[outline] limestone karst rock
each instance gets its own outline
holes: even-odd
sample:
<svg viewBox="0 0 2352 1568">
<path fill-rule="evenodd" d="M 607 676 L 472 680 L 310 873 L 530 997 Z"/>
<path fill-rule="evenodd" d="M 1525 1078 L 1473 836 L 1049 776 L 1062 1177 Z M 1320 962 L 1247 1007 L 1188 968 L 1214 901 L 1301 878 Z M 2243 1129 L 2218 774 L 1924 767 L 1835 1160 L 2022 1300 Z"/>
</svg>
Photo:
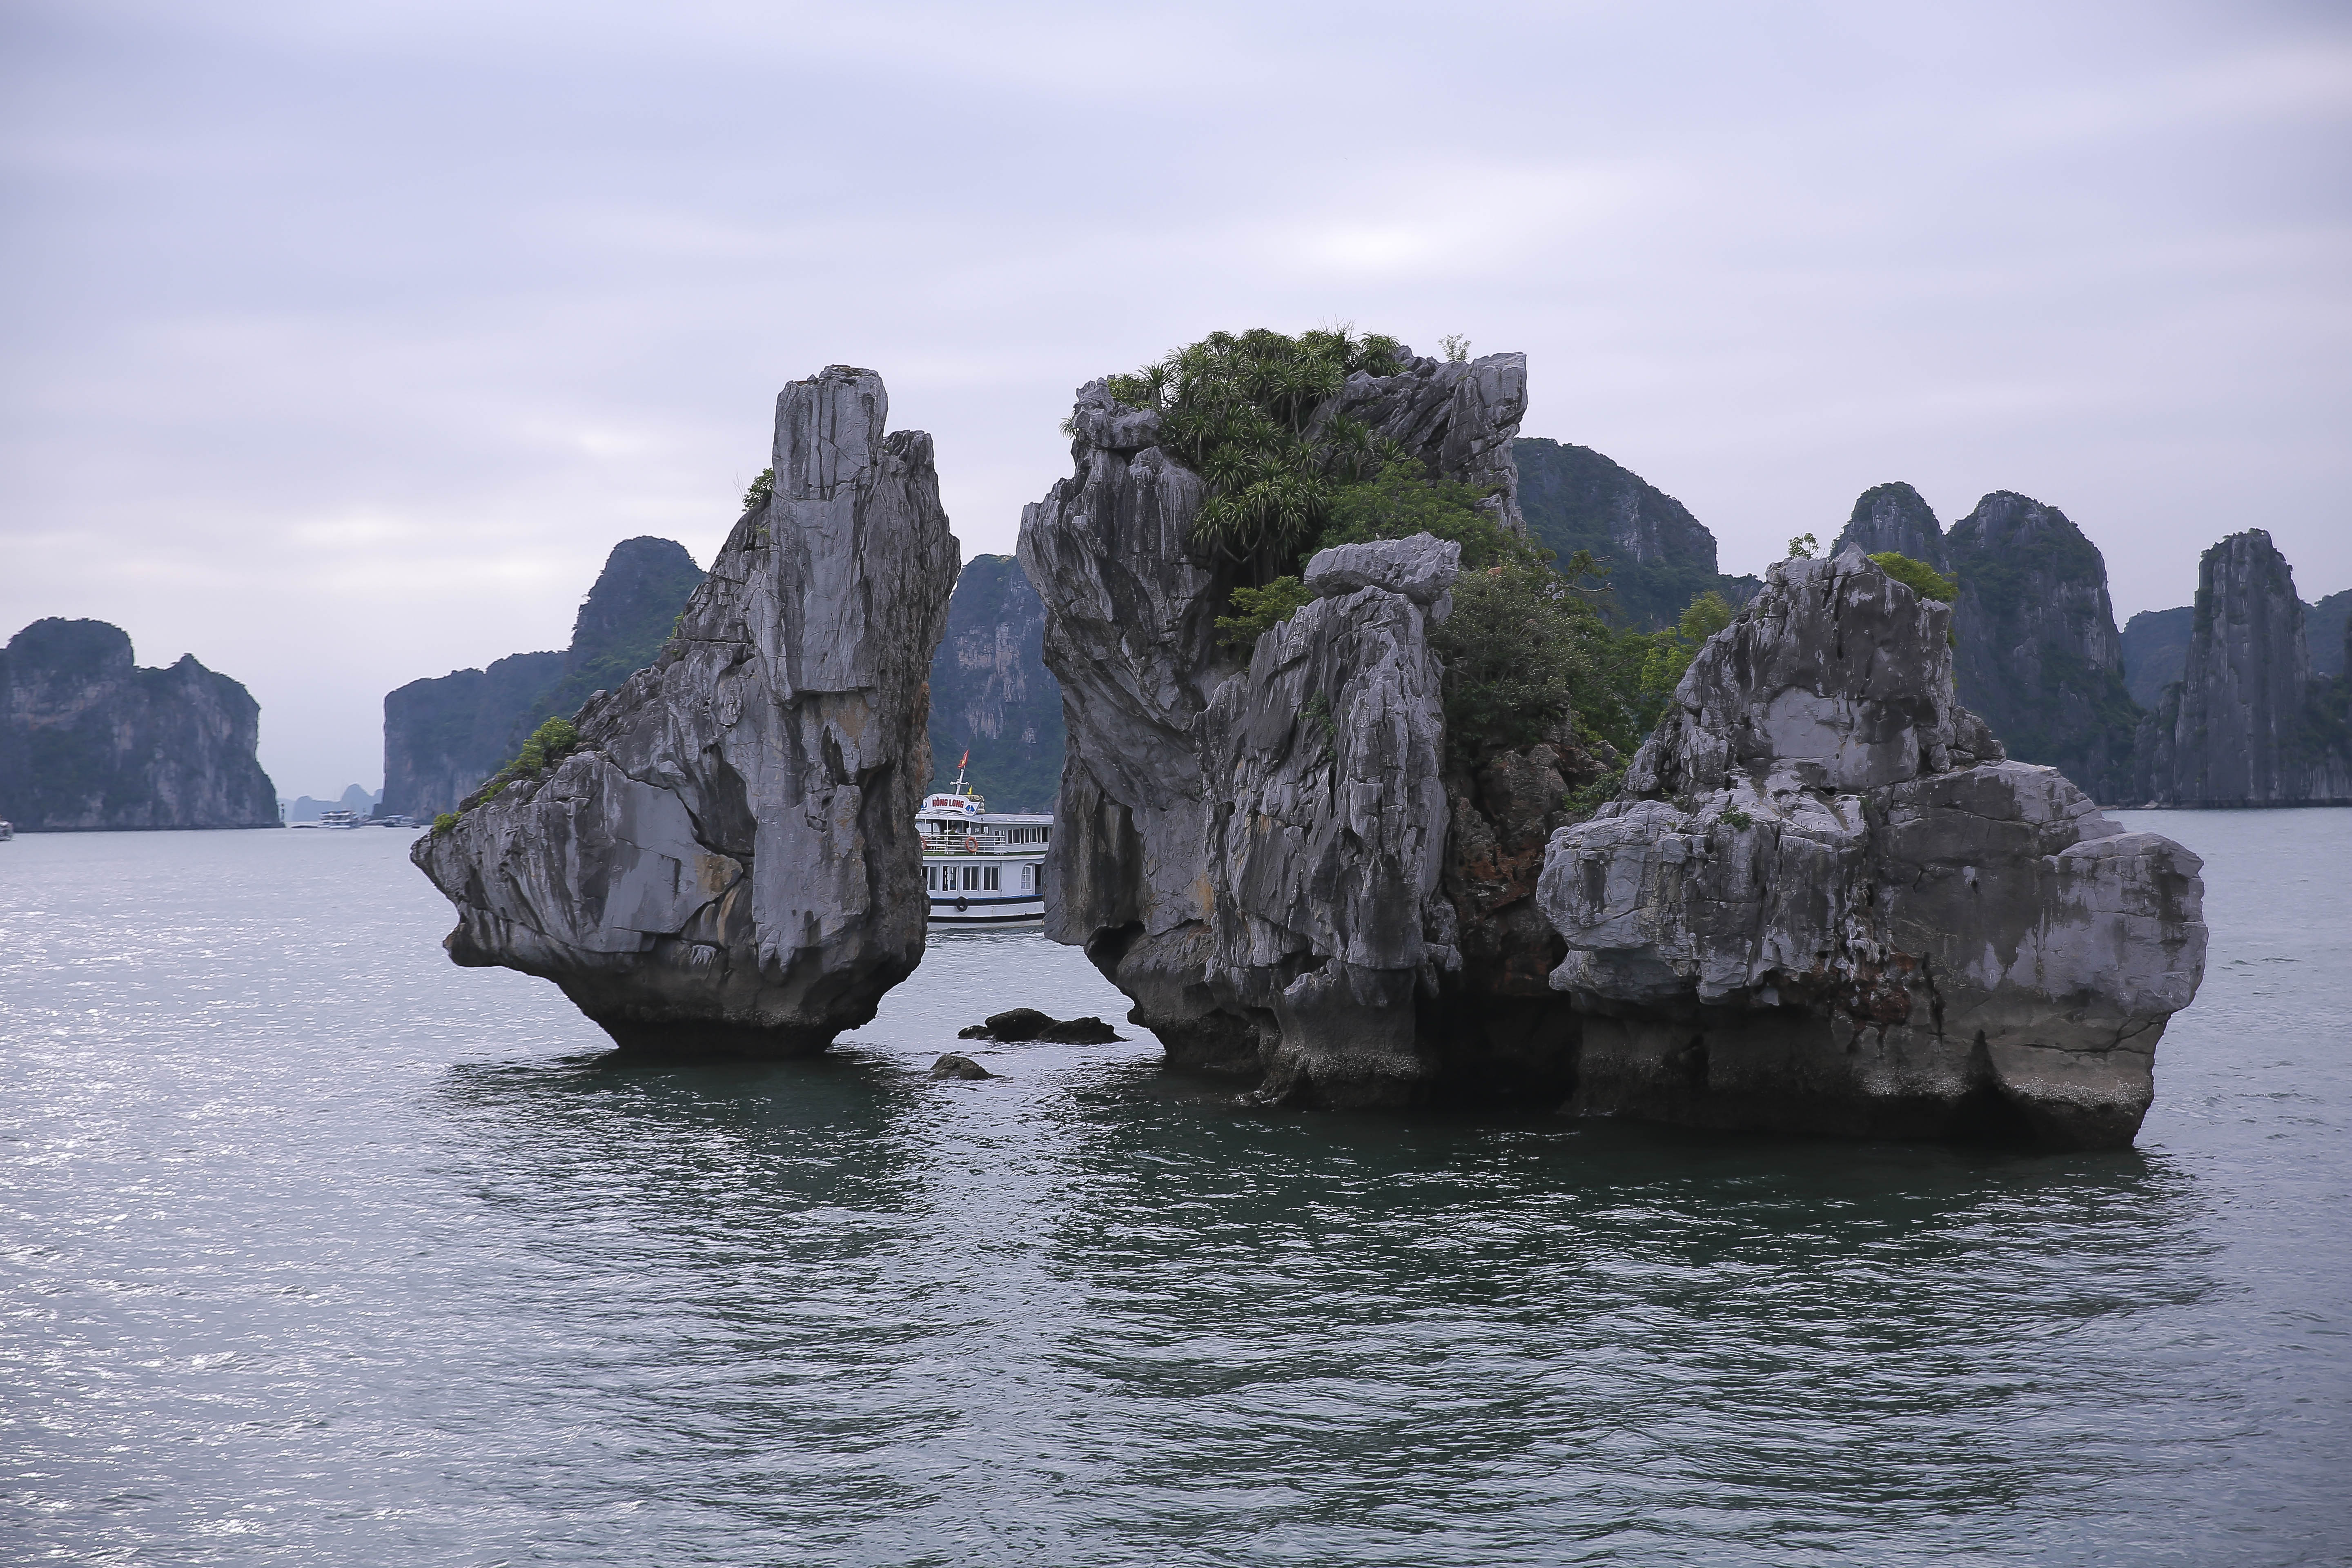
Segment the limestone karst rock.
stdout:
<svg viewBox="0 0 2352 1568">
<path fill-rule="evenodd" d="M 1947 534 L 1913 488 L 1895 482 L 1864 492 L 1829 553 L 1897 552 L 1957 575 L 1960 590 L 1953 622 L 1958 646 L 1954 667 L 1959 700 L 1984 718 L 2012 758 L 2060 767 L 2076 784 L 2102 800 L 2120 801 L 2131 795 L 2134 741 L 2139 712 L 2125 682 L 2122 643 L 2115 623 L 2103 554 L 2061 510 L 2014 492 L 1993 492 Z"/>
<path fill-rule="evenodd" d="M 1375 440 L 1397 442 L 1432 474 L 1495 489 L 1495 510 L 1515 532 L 1527 531 L 1517 501 L 1517 476 L 1512 450 L 1527 400 L 1525 355 L 1503 353 L 1467 362 L 1440 363 L 1406 354 L 1402 373 L 1381 378 L 1360 374 L 1318 408 L 1308 426 L 1309 438 L 1339 416 L 1366 424 Z"/>
<path fill-rule="evenodd" d="M 529 733 L 520 721 L 539 695 L 562 678 L 563 654 L 546 650 L 511 655 L 479 668 L 467 668 L 409 682 L 386 694 L 383 700 L 384 813 L 422 818 L 451 810 L 515 755 L 521 735 Z"/>
<path fill-rule="evenodd" d="M 1624 795 L 1552 837 L 1538 897 L 1568 950 L 1551 980 L 1582 1016 L 1572 1110 L 1695 1124 L 1883 1136 L 2022 1135 L 2049 1147 L 2105 1147 L 2128 1142 L 2151 1100 L 2153 1055 L 2168 1018 L 2193 998 L 2204 964 L 2200 860 L 2167 838 L 2123 830 L 2054 769 L 2005 761 L 1987 725 L 1956 701 L 1946 634 L 1951 616 L 1852 552 L 1773 566 L 1764 594 L 1697 655 L 1660 725 L 1629 767 Z"/>
<path fill-rule="evenodd" d="M 2305 627 L 2313 675 L 2320 677 L 2352 675 L 2352 589 L 2346 588 L 2305 605 Z"/>
<path fill-rule="evenodd" d="M 1944 532 L 1931 508 L 1911 485 L 1898 481 L 1876 485 L 1858 497 L 1849 519 L 1829 552 L 1833 556 L 1850 546 L 1868 554 L 1894 552 L 1933 566 L 1941 571 L 1948 568 Z"/>
<path fill-rule="evenodd" d="M 1083 946 L 1180 1066 L 1263 1079 L 1267 1096 L 1335 1103 L 1393 1102 L 1423 1097 L 1446 1068 L 1435 1036 L 1414 1022 L 1456 963 L 1454 912 L 1439 889 L 1448 831 L 1437 668 L 1425 636 L 1456 566 L 1452 548 L 1428 539 L 1343 548 L 1309 563 L 1314 601 L 1261 639 L 1245 665 L 1218 647 L 1214 625 L 1231 583 L 1224 568 L 1195 559 L 1186 544 L 1204 481 L 1158 445 L 1158 416 L 1122 405 L 1097 382 L 1081 390 L 1071 423 L 1076 474 L 1024 512 L 1019 557 L 1046 605 L 1045 661 L 1061 683 L 1070 731 L 1047 879 L 1047 934 Z M 1395 376 L 1357 376 L 1339 397 L 1350 417 L 1407 442 L 1441 479 L 1497 478 L 1525 400 L 1524 356 L 1507 353 L 1464 364 L 1410 358 Z"/>
<path fill-rule="evenodd" d="M 0 651 L 0 816 L 26 831 L 274 827 L 279 826 L 274 786 L 257 759 L 259 707 L 243 685 L 184 655 L 168 668 L 139 668 L 129 635 L 107 622 L 47 618 L 25 626 Z"/>
<path fill-rule="evenodd" d="M 2298 599 L 2291 568 L 2263 530 L 2250 530 L 2227 537 L 2203 553 L 2182 674 L 2139 726 L 2137 795 L 2160 805 L 2186 806 L 2257 806 L 2352 802 L 2352 742 L 2347 742 L 2342 697 L 2336 681 L 2314 676 L 2306 635 L 2306 608 Z"/>
<path fill-rule="evenodd" d="M 515 780 L 415 846 L 413 858 L 459 910 L 446 947 L 459 964 L 502 965 L 551 979 L 626 1051 L 782 1054 L 814 1051 L 872 1016 L 881 995 L 920 962 L 927 912 L 913 816 L 929 777 L 925 679 L 942 632 L 958 551 L 939 502 L 930 437 L 916 431 L 886 434 L 887 394 L 875 373 L 835 365 L 778 396 L 772 495 L 739 521 L 655 664 L 581 709 L 579 749 L 534 777 Z"/>
<path fill-rule="evenodd" d="M 942 786 L 954 776 L 960 756 L 970 752 L 970 778 L 984 794 L 992 811 L 1048 812 L 1058 786 L 1065 735 L 1059 687 L 1043 662 L 1044 609 L 1036 593 L 1013 556 L 982 554 L 965 562 L 950 602 L 947 628 L 930 673 L 930 735 L 935 783 Z"/>
<path fill-rule="evenodd" d="M 1460 548 L 1423 534 L 1405 541 L 1343 546 L 1318 553 L 1304 574 L 1317 598 L 1259 638 L 1245 673 L 1218 688 L 1208 714 L 1203 746 L 1216 790 L 1210 817 L 1208 972 L 1222 1000 L 1276 1025 L 1264 1059 L 1269 1099 L 1300 1096 L 1359 1104 L 1413 1099 L 1437 1068 L 1421 1040 L 1416 997 L 1436 993 L 1441 968 L 1458 967 L 1438 890 L 1450 813 L 1441 776 L 1444 738 L 1440 664 L 1428 647 L 1427 619 L 1444 614 L 1446 593 L 1458 573 Z"/>
<path fill-rule="evenodd" d="M 384 697 L 384 813 L 426 817 L 449 810 L 516 755 L 525 737 L 547 716 L 570 717 L 595 689 L 615 688 L 658 654 L 681 610 L 704 576 L 684 547 L 670 540 L 638 536 L 615 544 L 575 617 L 572 640 L 566 651 L 515 654 L 486 667 L 407 683 Z"/>
<path fill-rule="evenodd" d="M 2184 605 L 2169 609 L 2135 613 L 2122 627 L 2119 641 L 2127 689 L 2146 713 L 2160 706 L 2165 688 L 2180 679 L 2194 624 L 2194 607 Z"/>
<path fill-rule="evenodd" d="M 1539 437 L 1519 437 L 1511 446 L 1518 478 L 1517 500 L 1530 535 L 1565 561 L 1581 548 L 1608 564 L 1614 606 L 1628 625 L 1647 630 L 1671 625 L 1695 596 L 1713 589 L 1735 605 L 1746 602 L 1760 585 L 1755 578 L 1720 574 L 1717 540 L 1684 504 L 1597 450 Z"/>
</svg>

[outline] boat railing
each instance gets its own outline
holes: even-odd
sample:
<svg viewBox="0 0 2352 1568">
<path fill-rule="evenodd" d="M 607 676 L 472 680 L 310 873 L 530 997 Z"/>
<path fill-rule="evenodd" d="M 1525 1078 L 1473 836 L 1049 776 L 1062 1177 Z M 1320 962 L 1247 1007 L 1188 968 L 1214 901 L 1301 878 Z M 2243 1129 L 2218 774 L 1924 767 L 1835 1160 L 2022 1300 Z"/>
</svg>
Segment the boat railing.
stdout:
<svg viewBox="0 0 2352 1568">
<path fill-rule="evenodd" d="M 956 829 L 952 826 L 936 829 L 926 824 L 919 832 L 922 847 L 925 854 L 989 854 L 1041 852 L 1047 847 L 1043 843 L 1013 843 L 1007 840 L 1002 830 L 992 828 Z"/>
</svg>

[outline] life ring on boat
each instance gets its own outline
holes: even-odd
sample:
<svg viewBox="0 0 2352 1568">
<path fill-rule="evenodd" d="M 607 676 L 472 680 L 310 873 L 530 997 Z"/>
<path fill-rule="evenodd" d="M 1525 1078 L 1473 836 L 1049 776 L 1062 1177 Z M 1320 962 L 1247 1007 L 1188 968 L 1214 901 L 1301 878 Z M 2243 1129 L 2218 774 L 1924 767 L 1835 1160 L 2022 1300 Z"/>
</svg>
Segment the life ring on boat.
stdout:
<svg viewBox="0 0 2352 1568">
<path fill-rule="evenodd" d="M 967 853 L 977 853 L 981 847 L 980 838 L 975 835 L 967 835 L 963 841 L 963 850 Z"/>
<path fill-rule="evenodd" d="M 955 908 L 959 913 L 966 912 L 970 908 L 967 897 L 960 896 L 955 900 Z"/>
</svg>

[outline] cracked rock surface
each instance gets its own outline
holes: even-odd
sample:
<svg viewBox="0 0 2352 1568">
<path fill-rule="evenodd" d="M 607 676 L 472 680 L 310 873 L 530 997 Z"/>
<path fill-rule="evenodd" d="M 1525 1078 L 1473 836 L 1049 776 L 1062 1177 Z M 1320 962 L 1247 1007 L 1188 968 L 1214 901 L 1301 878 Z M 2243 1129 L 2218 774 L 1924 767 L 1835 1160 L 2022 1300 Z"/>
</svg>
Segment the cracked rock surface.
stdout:
<svg viewBox="0 0 2352 1568">
<path fill-rule="evenodd" d="M 1582 1018 L 1571 1110 L 1696 1124 L 1891 1137 L 1995 1135 L 2060 1147 L 2122 1146 L 2134 1136 L 2152 1096 L 2152 1058 L 2168 1018 L 2194 998 L 2206 953 L 2199 858 L 2158 835 L 2125 832 L 2054 769 L 2007 762 L 1984 725 L 1954 700 L 1947 605 L 1923 600 L 1852 552 L 1835 560 L 1777 564 L 1759 598 L 1698 654 L 1661 724 L 1630 765 L 1624 795 L 1549 840 L 1537 898 L 1568 950 L 1550 977 Z"/>
<path fill-rule="evenodd" d="M 580 748 L 537 777 L 517 780 L 416 845 L 413 858 L 459 911 L 446 948 L 460 965 L 501 965 L 552 980 L 627 1052 L 793 1054 L 823 1050 L 838 1032 L 870 1020 L 882 995 L 920 963 L 927 910 L 913 817 L 929 774 L 925 679 L 942 633 L 958 552 L 940 501 L 929 435 L 886 431 L 887 395 L 875 373 L 835 365 L 778 396 L 772 497 L 739 521 L 656 664 L 580 710 Z"/>
<path fill-rule="evenodd" d="M 1046 881 L 1046 934 L 1083 947 L 1162 1043 L 1171 1065 L 1260 1081 L 1265 1098 L 1330 1104 L 1398 1103 L 1422 1097 L 1442 1066 L 1418 1017 L 1457 963 L 1453 910 L 1439 891 L 1449 829 L 1437 662 L 1426 629 L 1447 612 L 1459 548 L 1427 537 L 1325 551 L 1306 572 L 1316 600 L 1261 638 L 1246 665 L 1217 644 L 1214 624 L 1233 584 L 1227 569 L 1192 555 L 1186 539 L 1206 493 L 1202 479 L 1158 445 L 1158 416 L 1120 405 L 1099 381 L 1080 390 L 1071 423 L 1076 473 L 1024 512 L 1019 557 L 1046 606 L 1045 659 L 1061 683 L 1069 737 Z M 1356 375 L 1312 417 L 1344 415 L 1409 447 L 1436 477 L 1491 484 L 1505 523 L 1517 528 L 1509 445 L 1525 405 L 1525 357 L 1512 353 L 1459 364 L 1410 357 L 1393 376 Z"/>
</svg>

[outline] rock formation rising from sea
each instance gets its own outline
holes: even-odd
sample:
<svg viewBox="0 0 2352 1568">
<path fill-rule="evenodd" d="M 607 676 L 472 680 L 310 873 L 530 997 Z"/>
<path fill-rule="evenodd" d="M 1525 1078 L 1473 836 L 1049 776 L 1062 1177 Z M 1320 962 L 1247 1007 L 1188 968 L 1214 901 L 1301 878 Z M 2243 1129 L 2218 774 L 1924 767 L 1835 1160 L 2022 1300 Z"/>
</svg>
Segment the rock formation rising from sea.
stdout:
<svg viewBox="0 0 2352 1568">
<path fill-rule="evenodd" d="M 1927 503 L 1907 484 L 1893 483 L 1864 491 L 1829 553 L 1896 552 L 1956 575 L 1960 588 L 1953 625 L 1958 646 L 1955 667 L 1959 700 L 1988 721 L 2011 757 L 2055 766 L 2096 798 L 2117 803 L 2132 796 L 2133 740 L 2140 711 L 2125 685 L 2121 641 L 2116 627 L 2103 555 L 2061 510 L 2011 491 L 1987 494 L 1969 515 L 1944 534 Z"/>
<path fill-rule="evenodd" d="M 2315 675 L 2306 636 L 2306 608 L 2296 596 L 2292 569 L 2263 530 L 2251 530 L 2227 537 L 2203 553 L 2180 680 L 2169 686 L 2139 728 L 2137 795 L 2158 805 L 2185 806 L 2257 806 L 2352 803 L 2352 704 L 2345 679 Z"/>
<path fill-rule="evenodd" d="M 1232 568 L 1194 558 L 1189 534 L 1207 492 L 1202 479 L 1159 445 L 1160 416 L 1120 404 L 1100 381 L 1080 390 L 1070 425 L 1076 473 L 1024 512 L 1019 557 L 1046 606 L 1045 660 L 1061 682 L 1070 731 L 1047 878 L 1047 934 L 1083 946 L 1180 1066 L 1262 1079 L 1268 1098 L 1335 1103 L 1396 1102 L 1426 1097 L 1449 1063 L 1417 1022 L 1459 960 L 1459 919 L 1441 891 L 1448 825 L 1437 673 L 1425 629 L 1444 609 L 1454 558 L 1430 540 L 1350 547 L 1318 555 L 1306 574 L 1316 600 L 1260 639 L 1245 665 L 1218 644 L 1214 623 L 1233 585 Z M 1308 421 L 1317 427 L 1338 412 L 1403 447 L 1434 478 L 1497 485 L 1500 514 L 1511 527 L 1510 441 L 1525 405 L 1525 356 L 1514 353 L 1450 363 L 1404 356 L 1399 374 L 1358 374 Z"/>
<path fill-rule="evenodd" d="M 655 658 L 703 574 L 683 546 L 665 539 L 639 536 L 616 543 L 577 615 L 567 651 L 514 654 L 487 667 L 411 682 L 384 697 L 384 790 L 382 811 L 425 818 L 449 810 L 517 754 L 523 739 L 546 717 L 572 715 L 594 689 L 615 688 Z"/>
<path fill-rule="evenodd" d="M 2128 1142 L 2148 1100 L 2151 1056 L 2165 1019 L 2194 995 L 2204 952 L 2196 858 L 2156 836 L 2124 834 L 2054 769 L 2014 763 L 1953 694 L 1950 607 L 1921 599 L 1860 557 L 1777 567 L 1763 597 L 1703 648 L 1617 801 L 1572 826 L 1562 796 L 1577 748 L 1569 731 L 1453 773 L 1433 633 L 1452 612 L 1456 548 L 1428 536 L 1325 549 L 1305 569 L 1308 603 L 1263 633 L 1244 660 L 1217 642 L 1213 624 L 1238 572 L 1191 543 L 1208 486 L 1160 443 L 1161 415 L 1123 404 L 1100 382 L 1081 389 L 1070 426 L 1076 472 L 1024 513 L 1020 554 L 1045 605 L 1045 659 L 1062 683 L 1071 730 L 1047 898 L 1048 934 L 1083 946 L 1180 1067 L 1250 1079 L 1259 1103 L 1375 1105 L 1471 1098 L 1691 1122 L 1881 1135 L 1993 1136 L 2080 1147 Z M 1429 448 L 1498 450 L 1524 405 L 1524 363 L 1514 354 L 1464 366 L 1406 358 L 1398 374 L 1353 376 L 1348 404 L 1370 426 L 1410 407 Z"/>
<path fill-rule="evenodd" d="M 446 948 L 460 965 L 502 965 L 550 979 L 629 1053 L 776 1055 L 814 1052 L 873 1016 L 880 997 L 920 963 L 927 911 L 914 816 L 929 773 L 925 686 L 958 564 L 926 434 L 886 431 L 887 395 L 875 373 L 835 365 L 778 396 L 772 493 L 740 519 L 656 662 L 580 710 L 577 749 L 472 801 L 452 826 L 419 838 L 413 858 L 459 910 Z"/>
<path fill-rule="evenodd" d="M 1701 651 L 1628 772 L 1624 795 L 1551 840 L 1538 897 L 1568 948 L 1551 983 L 1572 1000 L 1582 1023 L 1572 1110 L 1702 1125 L 1894 1137 L 1993 1135 L 2062 1148 L 2126 1144 L 2151 1100 L 2153 1052 L 2170 1015 L 2189 1004 L 2201 977 L 2206 941 L 2198 858 L 2158 835 L 2124 832 L 2055 769 L 2005 761 L 1988 726 L 1957 701 L 1947 636 L 1952 614 L 1873 567 L 1857 552 L 1771 567 L 1764 594 Z"/>
<path fill-rule="evenodd" d="M 190 654 L 165 668 L 139 668 L 129 635 L 107 622 L 50 618 L 37 621 L 17 633 L 0 654 L 0 816 L 26 831 L 275 827 L 279 825 L 274 785 L 257 761 L 258 706 L 239 681 L 205 668 Z"/>
</svg>

